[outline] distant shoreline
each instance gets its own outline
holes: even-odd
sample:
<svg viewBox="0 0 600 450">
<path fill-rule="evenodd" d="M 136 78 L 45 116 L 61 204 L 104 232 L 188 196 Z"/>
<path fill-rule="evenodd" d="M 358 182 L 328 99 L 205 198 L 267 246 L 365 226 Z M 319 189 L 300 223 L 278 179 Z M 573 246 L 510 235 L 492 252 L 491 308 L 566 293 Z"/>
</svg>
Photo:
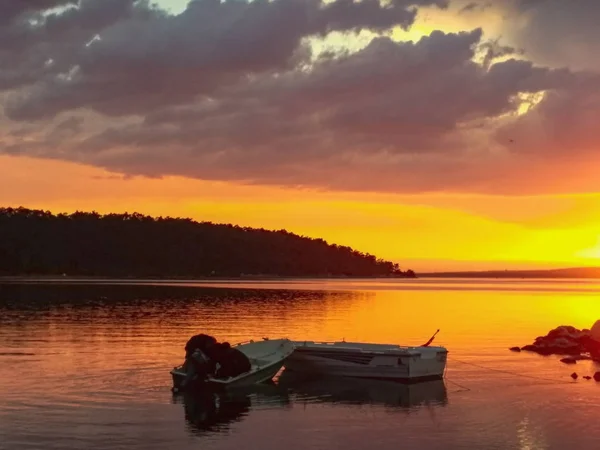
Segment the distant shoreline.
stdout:
<svg viewBox="0 0 600 450">
<path fill-rule="evenodd" d="M 575 268 L 528 270 L 511 270 L 465 271 L 420 273 L 418 276 L 428 278 L 475 278 L 498 279 L 520 278 L 521 279 L 600 279 L 600 267 L 579 267 Z"/>
<path fill-rule="evenodd" d="M 410 280 L 415 278 L 400 276 L 292 276 L 278 276 L 272 275 L 256 276 L 250 275 L 246 276 L 230 277 L 208 276 L 202 277 L 139 277 L 135 276 L 129 277 L 99 276 L 83 276 L 79 275 L 73 276 L 43 275 L 19 275 L 11 276 L 5 275 L 0 277 L 0 283 L 5 282 L 23 282 L 50 281 L 54 282 L 83 281 L 91 281 L 148 282 L 198 282 L 213 281 L 217 282 L 226 281 L 274 281 L 297 280 L 342 280 L 379 279 L 395 279 Z"/>
<path fill-rule="evenodd" d="M 141 277 L 137 276 L 125 277 L 92 275 L 88 276 L 78 275 L 69 276 L 51 275 L 0 275 L 0 284 L 36 283 L 89 282 L 97 282 L 108 281 L 122 283 L 132 282 L 151 283 L 169 283 L 224 282 L 228 281 L 233 282 L 273 281 L 278 282 L 302 280 L 392 280 L 444 279 L 525 279 L 538 280 L 559 279 L 566 280 L 587 279 L 591 280 L 600 279 L 600 268 L 582 268 L 576 269 L 505 271 L 442 272 L 432 272 L 419 274 L 413 278 L 401 276 L 327 276 L 323 275 L 305 276 L 252 275 L 236 276 L 218 276 L 176 277 L 171 276 L 159 277 Z"/>
</svg>

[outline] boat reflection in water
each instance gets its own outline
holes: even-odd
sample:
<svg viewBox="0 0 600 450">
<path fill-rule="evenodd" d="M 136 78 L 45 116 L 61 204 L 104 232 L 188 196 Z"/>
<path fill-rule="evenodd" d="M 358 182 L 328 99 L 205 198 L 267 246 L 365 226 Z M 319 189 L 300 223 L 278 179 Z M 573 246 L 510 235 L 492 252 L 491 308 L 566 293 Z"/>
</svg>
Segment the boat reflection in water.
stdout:
<svg viewBox="0 0 600 450">
<path fill-rule="evenodd" d="M 266 408 L 282 408 L 290 405 L 290 399 L 286 390 L 272 383 L 246 388 L 240 388 L 225 392 L 215 392 L 209 391 L 178 394 L 173 394 L 173 402 L 183 404 L 185 415 L 185 419 L 191 432 L 197 434 L 227 432 L 233 423 L 242 421 L 250 412 Z"/>
<path fill-rule="evenodd" d="M 307 376 L 284 370 L 274 382 L 222 392 L 207 391 L 191 393 L 174 394 L 173 402 L 183 404 L 188 428 L 193 434 L 219 433 L 229 431 L 231 425 L 242 420 L 251 413 L 264 409 L 283 408 L 292 408 L 293 404 L 320 403 L 328 403 L 344 405 L 375 405 L 409 413 L 422 407 L 444 407 L 447 403 L 447 391 L 443 380 L 438 380 L 407 385 L 396 382 L 332 376 Z"/>
<path fill-rule="evenodd" d="M 283 371 L 278 380 L 279 386 L 284 387 L 295 393 L 295 402 L 322 402 L 358 405 L 376 405 L 407 410 L 414 409 L 424 406 L 447 406 L 447 389 L 443 380 L 437 380 L 413 384 L 404 384 L 391 381 L 331 376 L 309 376 Z"/>
</svg>

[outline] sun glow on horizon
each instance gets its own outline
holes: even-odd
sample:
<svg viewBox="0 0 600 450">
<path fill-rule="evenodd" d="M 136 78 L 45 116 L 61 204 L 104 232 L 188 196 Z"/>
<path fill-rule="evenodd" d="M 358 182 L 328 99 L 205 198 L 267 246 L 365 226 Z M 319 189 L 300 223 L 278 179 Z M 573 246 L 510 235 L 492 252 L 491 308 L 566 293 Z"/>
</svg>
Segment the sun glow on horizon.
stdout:
<svg viewBox="0 0 600 450">
<path fill-rule="evenodd" d="M 599 260 L 597 261 L 600 262 L 600 236 L 598 236 L 597 241 L 595 245 L 589 248 L 586 248 L 578 252 L 577 256 L 584 258 L 595 260 Z"/>
<path fill-rule="evenodd" d="M 330 192 L 241 185 L 223 182 L 210 182 L 174 177 L 151 179 L 139 177 L 124 179 L 103 170 L 77 164 L 20 157 L 0 156 L 0 205 L 50 210 L 54 213 L 95 210 L 100 213 L 138 212 L 155 216 L 168 215 L 275 230 L 284 229 L 298 234 L 348 246 L 398 263 L 403 267 L 417 270 L 488 269 L 551 267 L 595 264 L 600 255 L 599 229 L 591 224 L 600 219 L 600 196 L 499 197 L 460 194 L 406 195 Z"/>
</svg>

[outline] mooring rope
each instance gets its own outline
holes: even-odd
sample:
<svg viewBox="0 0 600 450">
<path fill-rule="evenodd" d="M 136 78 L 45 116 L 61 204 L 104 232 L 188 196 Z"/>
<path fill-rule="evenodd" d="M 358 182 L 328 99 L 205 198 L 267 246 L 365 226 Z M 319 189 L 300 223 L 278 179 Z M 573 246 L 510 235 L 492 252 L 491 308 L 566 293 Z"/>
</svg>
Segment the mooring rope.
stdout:
<svg viewBox="0 0 600 450">
<path fill-rule="evenodd" d="M 518 372 L 490 367 L 475 363 L 454 358 L 452 358 L 452 361 L 486 370 L 493 372 L 502 373 L 518 377 L 526 378 L 531 379 L 538 381 L 545 381 L 545 384 L 573 384 L 574 380 L 572 381 L 560 380 L 532 375 L 524 374 Z"/>
<path fill-rule="evenodd" d="M 454 391 L 450 391 L 450 393 L 458 393 L 470 391 L 472 390 L 468 387 L 454 381 L 448 378 L 447 375 L 444 377 L 446 381 L 460 388 L 459 390 Z"/>
</svg>

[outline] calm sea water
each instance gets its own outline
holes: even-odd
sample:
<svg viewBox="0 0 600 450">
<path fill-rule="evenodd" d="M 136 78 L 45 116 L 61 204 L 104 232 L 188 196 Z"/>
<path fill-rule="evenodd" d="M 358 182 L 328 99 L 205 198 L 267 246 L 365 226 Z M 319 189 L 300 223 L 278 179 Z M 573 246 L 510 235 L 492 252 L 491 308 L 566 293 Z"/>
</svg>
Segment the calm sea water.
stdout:
<svg viewBox="0 0 600 450">
<path fill-rule="evenodd" d="M 389 449 L 600 449 L 600 382 L 570 379 L 569 374 L 590 375 L 600 369 L 589 361 L 566 367 L 554 357 L 510 353 L 507 347 L 531 343 L 534 338 L 563 323 L 588 329 L 600 316 L 600 284 L 582 281 L 366 280 L 192 283 L 102 283 L 0 285 L 0 449 L 326 449 L 330 450 Z M 169 369 L 181 362 L 186 340 L 201 331 L 232 342 L 261 337 L 321 340 L 348 340 L 409 344 L 423 344 L 437 328 L 441 329 L 435 343 L 447 346 L 450 352 L 446 380 L 408 387 L 381 382 L 295 379 L 284 371 L 273 385 L 221 397 L 188 398 L 171 395 Z"/>
</svg>

